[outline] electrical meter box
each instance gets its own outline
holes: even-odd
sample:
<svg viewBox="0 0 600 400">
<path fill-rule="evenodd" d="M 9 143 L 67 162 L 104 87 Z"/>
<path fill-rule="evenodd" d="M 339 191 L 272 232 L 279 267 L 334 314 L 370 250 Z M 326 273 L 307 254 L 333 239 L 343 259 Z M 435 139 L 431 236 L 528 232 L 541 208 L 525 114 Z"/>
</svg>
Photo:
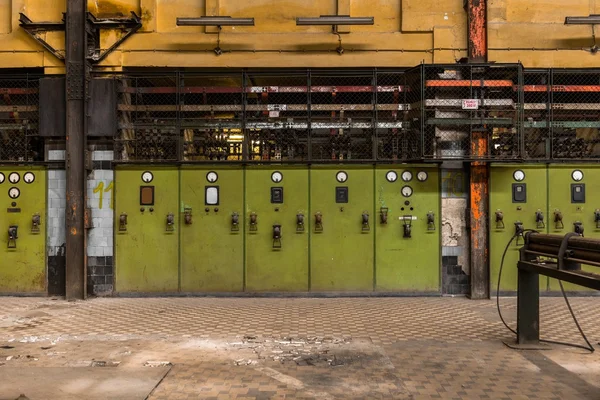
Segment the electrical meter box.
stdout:
<svg viewBox="0 0 600 400">
<path fill-rule="evenodd" d="M 563 235 L 570 232 L 582 233 L 585 237 L 600 238 L 600 185 L 598 179 L 600 172 L 600 166 L 587 164 L 576 165 L 558 164 L 548 166 L 549 204 L 550 213 L 562 216 L 561 220 L 550 224 L 548 233 Z M 590 291 L 591 289 L 568 283 L 562 283 L 566 291 Z M 557 279 L 549 278 L 549 291 L 561 291 Z M 582 269 L 597 274 L 598 267 L 582 265 Z"/>
<path fill-rule="evenodd" d="M 179 211 L 180 223 L 180 234 L 181 292 L 243 292 L 244 271 L 243 267 L 244 231 L 243 205 L 244 197 L 244 172 L 241 168 L 217 166 L 208 167 L 181 167 L 180 194 L 181 199 Z"/>
<path fill-rule="evenodd" d="M 422 292 L 439 293 L 441 260 L 440 245 L 440 184 L 438 168 L 424 165 L 415 166 L 405 165 L 377 166 L 376 173 L 375 201 L 376 207 L 372 223 L 376 231 L 375 241 L 376 257 L 375 269 L 376 273 L 376 290 L 384 292 Z"/>
<path fill-rule="evenodd" d="M 505 257 L 500 286 L 500 292 L 517 292 L 517 270 L 516 266 L 519 259 L 519 250 L 523 244 L 523 230 L 531 229 L 544 233 L 548 233 L 548 228 L 552 223 L 553 215 L 548 215 L 547 198 L 548 191 L 547 180 L 547 170 L 545 165 L 507 164 L 492 164 L 490 169 L 489 218 L 490 274 L 491 290 L 494 294 L 497 290 L 498 278 L 502 256 L 507 244 L 516 233 L 517 235 L 509 247 Z M 547 290 L 548 281 L 546 277 L 540 277 L 540 290 Z"/>
<path fill-rule="evenodd" d="M 0 168 L 0 229 L 2 229 L 0 251 L 0 293 L 8 294 L 15 293 L 45 294 L 47 290 L 46 261 L 46 170 L 38 167 L 13 167 L 7 166 Z"/>
<path fill-rule="evenodd" d="M 346 165 L 337 166 L 313 166 L 310 173 L 311 221 L 311 290 L 315 292 L 346 291 L 374 291 L 374 246 L 375 228 L 378 216 L 374 211 L 374 171 L 372 167 Z"/>
<path fill-rule="evenodd" d="M 166 293 L 177 292 L 179 288 L 179 171 L 174 168 L 150 166 L 137 168 L 121 167 L 115 170 L 115 223 L 114 227 L 115 237 L 115 291 L 122 293 L 132 292 L 149 293 Z"/>
<path fill-rule="evenodd" d="M 245 174 L 245 206 L 244 219 L 246 266 L 246 292 L 287 292 L 308 291 L 309 273 L 309 253 L 308 249 L 310 224 L 308 216 L 309 195 L 308 197 L 308 171 L 306 167 L 275 166 L 277 167 L 253 166 L 247 168 Z"/>
</svg>

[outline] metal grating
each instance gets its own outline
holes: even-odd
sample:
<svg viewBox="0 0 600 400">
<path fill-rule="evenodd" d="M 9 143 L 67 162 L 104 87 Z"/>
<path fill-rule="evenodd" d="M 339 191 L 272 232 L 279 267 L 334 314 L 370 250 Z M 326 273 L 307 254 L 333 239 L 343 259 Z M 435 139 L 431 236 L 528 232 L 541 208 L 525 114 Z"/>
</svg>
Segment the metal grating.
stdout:
<svg viewBox="0 0 600 400">
<path fill-rule="evenodd" d="M 551 95 L 550 88 L 551 70 L 525 70 L 523 80 L 524 84 L 523 89 L 524 102 L 523 107 L 524 120 L 523 125 L 523 148 L 522 155 L 524 160 L 548 160 L 551 156 L 551 128 L 550 130 L 552 112 L 551 105 Z"/>
<path fill-rule="evenodd" d="M 29 162 L 42 161 L 44 157 L 43 142 L 38 136 L 38 125 L 39 115 L 38 111 L 39 93 L 39 76 L 4 77 L 0 75 L 0 161 L 15 162 Z"/>
</svg>

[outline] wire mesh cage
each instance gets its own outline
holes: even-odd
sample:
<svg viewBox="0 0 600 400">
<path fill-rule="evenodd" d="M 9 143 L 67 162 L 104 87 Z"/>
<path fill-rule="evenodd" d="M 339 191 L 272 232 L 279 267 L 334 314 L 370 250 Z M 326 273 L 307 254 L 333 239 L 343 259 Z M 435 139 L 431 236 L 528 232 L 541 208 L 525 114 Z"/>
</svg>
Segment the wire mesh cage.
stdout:
<svg viewBox="0 0 600 400">
<path fill-rule="evenodd" d="M 308 73 L 254 73 L 245 75 L 245 134 L 248 145 L 248 159 L 252 161 L 308 161 L 308 152 L 310 111 L 309 106 Z"/>
<path fill-rule="evenodd" d="M 318 72 L 311 74 L 311 151 L 312 159 L 316 161 L 337 160 L 374 160 L 374 139 L 376 115 L 376 79 L 374 71 L 360 72 L 349 72 L 344 73 L 337 71 L 335 72 Z"/>
<path fill-rule="evenodd" d="M 600 139 L 599 135 L 600 121 L 600 70 L 571 70 L 553 69 L 552 74 L 551 99 L 552 103 L 551 117 L 552 149 L 552 158 L 562 160 L 595 160 L 600 158 Z"/>
<path fill-rule="evenodd" d="M 406 154 L 403 154 L 403 159 L 412 160 L 421 160 L 423 153 L 423 136 L 425 111 L 424 104 L 424 84 L 423 86 L 424 70 L 422 65 L 405 71 L 404 76 L 404 99 L 405 107 L 403 125 L 403 133 L 405 137 L 406 149 Z"/>
<path fill-rule="evenodd" d="M 517 160 L 520 155 L 521 108 L 522 86 L 522 69 L 520 65 L 493 65 L 461 64 L 457 65 L 427 65 L 423 67 L 423 99 L 424 115 L 423 138 L 423 156 L 427 159 L 474 159 Z"/>
<path fill-rule="evenodd" d="M 177 73 L 166 75 L 151 75 L 125 76 L 117 79 L 118 102 L 118 134 L 115 140 L 115 159 L 123 161 L 138 161 L 142 160 L 150 162 L 163 161 L 177 161 L 180 156 L 180 116 L 179 103 L 180 93 Z"/>
<path fill-rule="evenodd" d="M 550 85 L 551 71 L 547 69 L 545 70 L 525 70 L 523 76 L 523 142 L 522 157 L 526 160 L 545 160 L 551 158 L 551 113 L 552 109 Z"/>
<path fill-rule="evenodd" d="M 39 82 L 40 76 L 32 75 L 0 77 L 0 161 L 15 162 L 27 162 L 44 161 L 43 141 L 38 137 L 39 106 Z"/>
<path fill-rule="evenodd" d="M 404 73 L 399 71 L 395 72 L 390 71 L 377 73 L 376 80 L 377 85 L 376 90 L 376 142 L 377 160 L 384 160 L 395 161 L 407 158 L 407 146 L 403 123 L 404 115 L 406 108 L 404 96 L 405 96 Z"/>
<path fill-rule="evenodd" d="M 181 74 L 180 79 L 181 90 L 180 99 L 180 122 L 183 133 L 183 161 L 239 161 L 243 159 L 244 146 L 243 123 L 243 77 L 241 73 L 232 75 L 196 74 Z"/>
</svg>

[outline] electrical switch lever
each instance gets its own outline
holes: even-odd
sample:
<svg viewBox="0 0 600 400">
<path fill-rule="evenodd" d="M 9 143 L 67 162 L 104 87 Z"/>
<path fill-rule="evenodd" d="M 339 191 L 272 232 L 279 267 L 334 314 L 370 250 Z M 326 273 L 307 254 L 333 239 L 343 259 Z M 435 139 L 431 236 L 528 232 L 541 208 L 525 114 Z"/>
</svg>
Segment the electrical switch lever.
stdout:
<svg viewBox="0 0 600 400">
<path fill-rule="evenodd" d="M 496 230 L 497 229 L 504 229 L 505 227 L 503 219 L 504 218 L 503 213 L 502 211 L 498 210 L 495 213 Z"/>
<path fill-rule="evenodd" d="M 40 232 L 41 218 L 38 212 L 32 216 L 31 234 L 32 233 L 38 233 Z"/>
<path fill-rule="evenodd" d="M 249 230 L 252 231 L 257 231 L 257 214 L 254 212 L 253 211 L 250 215 L 250 219 Z"/>
<path fill-rule="evenodd" d="M 121 213 L 119 217 L 119 230 L 120 232 L 124 232 L 127 231 L 127 214 L 125 213 Z"/>
<path fill-rule="evenodd" d="M 536 226 L 538 228 L 545 228 L 544 217 L 543 213 L 541 210 L 537 210 L 535 214 Z"/>
<path fill-rule="evenodd" d="M 315 215 L 315 232 L 321 232 L 323 231 L 322 214 L 319 212 L 318 211 Z"/>
<path fill-rule="evenodd" d="M 435 215 L 434 213 L 430 211 L 431 212 L 427 213 L 427 230 L 430 231 L 435 231 Z"/>
<path fill-rule="evenodd" d="M 600 229 L 600 209 L 596 209 L 594 213 L 594 220 L 596 224 L 596 228 L 599 229 Z"/>
<path fill-rule="evenodd" d="M 403 218 L 403 237 L 406 238 L 411 238 L 412 222 L 412 216 L 410 215 L 405 215 Z"/>
<path fill-rule="evenodd" d="M 239 231 L 239 215 L 237 212 L 233 212 L 231 219 L 231 231 Z"/>
<path fill-rule="evenodd" d="M 277 225 L 273 225 L 273 248 L 275 249 L 279 249 L 282 247 L 281 240 L 282 235 L 281 230 L 281 225 L 275 224 Z"/>
<path fill-rule="evenodd" d="M 192 209 L 190 208 L 185 208 L 184 213 L 184 221 L 186 225 L 190 225 L 193 223 L 192 216 Z"/>
<path fill-rule="evenodd" d="M 365 210 L 362 215 L 362 230 L 363 232 L 370 231 L 369 219 L 369 215 Z"/>
<path fill-rule="evenodd" d="M 300 213 L 299 212 L 296 216 L 296 231 L 299 232 L 303 232 L 304 230 L 304 214 Z"/>
<path fill-rule="evenodd" d="M 18 239 L 18 226 L 14 225 L 10 225 L 8 229 L 8 243 L 7 247 L 10 248 L 17 248 L 17 244 L 16 240 Z"/>
<path fill-rule="evenodd" d="M 173 232 L 175 229 L 174 222 L 175 222 L 173 213 L 168 213 L 166 219 L 166 231 L 169 232 Z"/>
<path fill-rule="evenodd" d="M 388 208 L 386 207 L 382 207 L 380 210 L 380 223 L 383 224 L 387 224 L 388 216 Z"/>
<path fill-rule="evenodd" d="M 524 231 L 524 227 L 522 223 L 523 222 L 518 221 L 514 223 L 515 227 L 515 237 L 517 238 L 516 243 L 518 246 L 519 244 L 519 238 L 523 237 Z"/>
<path fill-rule="evenodd" d="M 556 229 L 563 229 L 564 227 L 563 220 L 563 216 L 562 214 L 559 210 L 555 210 L 554 215 L 555 230 Z"/>
<path fill-rule="evenodd" d="M 584 236 L 584 230 L 583 223 L 579 221 L 575 222 L 574 223 L 574 232 L 582 236 Z"/>
</svg>

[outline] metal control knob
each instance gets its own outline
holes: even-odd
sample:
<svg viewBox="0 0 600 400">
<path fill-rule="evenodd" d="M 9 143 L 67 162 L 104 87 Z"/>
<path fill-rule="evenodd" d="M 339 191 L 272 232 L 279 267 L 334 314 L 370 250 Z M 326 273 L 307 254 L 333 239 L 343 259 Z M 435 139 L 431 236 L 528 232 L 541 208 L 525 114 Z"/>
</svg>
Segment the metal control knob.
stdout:
<svg viewBox="0 0 600 400">
<path fill-rule="evenodd" d="M 539 228 L 545 228 L 544 220 L 544 216 L 542 211 L 541 210 L 537 210 L 535 214 L 536 227 Z"/>
<path fill-rule="evenodd" d="M 594 220 L 596 224 L 596 228 L 599 229 L 600 229 L 600 209 L 596 209 L 594 213 Z"/>
<path fill-rule="evenodd" d="M 32 221 L 31 232 L 34 233 L 38 233 L 40 232 L 41 218 L 39 214 L 37 213 L 32 216 Z"/>
<path fill-rule="evenodd" d="M 174 222 L 175 224 L 174 214 L 172 213 L 168 213 L 166 219 L 166 231 L 169 232 L 174 231 Z"/>
<path fill-rule="evenodd" d="M 427 213 L 427 230 L 432 231 L 436 230 L 435 229 L 435 215 L 434 213 L 430 211 L 431 212 Z"/>
<path fill-rule="evenodd" d="M 127 230 L 127 214 L 125 213 L 121 213 L 119 217 L 119 231 L 121 231 L 122 232 Z"/>
<path fill-rule="evenodd" d="M 297 232 L 301 232 L 304 231 L 304 218 L 305 220 L 304 214 L 300 213 L 298 213 L 296 217 L 296 230 Z"/>
<path fill-rule="evenodd" d="M 498 210 L 495 213 L 495 214 L 496 229 L 501 229 L 505 228 L 505 226 L 503 220 L 504 216 L 502 211 Z"/>
<path fill-rule="evenodd" d="M 563 229 L 564 227 L 563 221 L 563 217 L 562 213 L 558 210 L 555 210 L 554 214 L 554 218 L 555 228 L 558 229 Z"/>
<path fill-rule="evenodd" d="M 370 230 L 369 221 L 369 215 L 365 210 L 362 215 L 362 231 L 368 231 Z"/>
<path fill-rule="evenodd" d="M 281 225 L 277 224 L 273 226 L 273 249 L 277 249 L 281 248 L 281 239 L 282 235 L 281 230 Z"/>
<path fill-rule="evenodd" d="M 584 236 L 584 230 L 583 223 L 578 221 L 576 222 L 574 222 L 574 232 L 579 235 Z"/>
<path fill-rule="evenodd" d="M 323 231 L 323 218 L 321 213 L 319 212 L 318 212 L 314 214 L 315 220 L 315 232 L 319 232 Z"/>
<path fill-rule="evenodd" d="M 8 227 L 8 243 L 7 247 L 13 249 L 17 247 L 16 241 L 18 238 L 18 226 L 14 225 Z"/>
</svg>

